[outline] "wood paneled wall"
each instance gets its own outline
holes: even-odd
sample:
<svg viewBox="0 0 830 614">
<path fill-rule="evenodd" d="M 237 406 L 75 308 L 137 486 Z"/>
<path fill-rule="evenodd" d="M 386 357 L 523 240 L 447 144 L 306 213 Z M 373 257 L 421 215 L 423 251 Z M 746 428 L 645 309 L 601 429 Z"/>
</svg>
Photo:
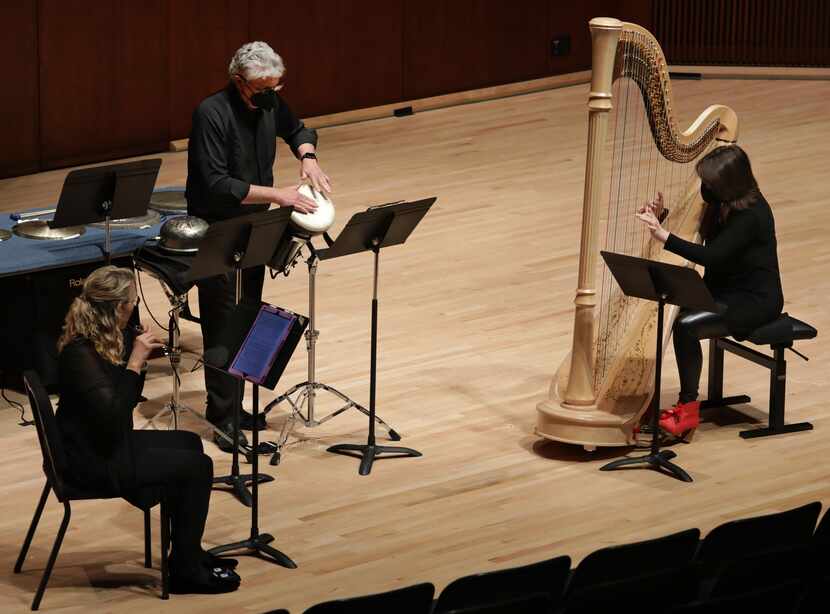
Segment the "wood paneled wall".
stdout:
<svg viewBox="0 0 830 614">
<path fill-rule="evenodd" d="M 52 168 L 163 150 L 169 140 L 168 119 L 168 50 L 166 0 L 112 0 L 105 2 L 94 0 L 40 0 L 38 13 L 40 112 L 40 155 L 42 168 Z"/>
<path fill-rule="evenodd" d="M 544 0 L 320 0 L 144 0 L 21 0 L 0 3 L 0 51 L 11 70 L 0 103 L 4 147 L 0 153 L 0 177 L 163 150 L 169 141 L 188 136 L 192 111 L 201 99 L 226 84 L 228 63 L 235 49 L 248 40 L 267 40 L 284 57 L 287 67 L 285 98 L 300 116 L 309 117 L 565 73 L 590 68 L 590 38 L 586 21 L 597 15 L 615 16 L 649 27 L 674 3 L 661 0 L 585 0 L 567 4 Z M 555 58 L 551 52 L 551 39 L 560 34 L 571 35 L 571 54 Z M 746 0 L 703 0 L 719 6 Z M 793 44 L 787 36 L 780 36 L 776 45 Z M 805 7 L 811 0 L 792 0 Z M 714 36 L 704 28 L 698 35 Z M 804 44 L 821 45 L 810 38 Z"/>
<path fill-rule="evenodd" d="M 830 3 L 826 0 L 654 0 L 654 33 L 661 42 L 668 62 L 678 64 L 716 64 L 770 66 L 830 66 Z"/>
<path fill-rule="evenodd" d="M 0 27 L 4 31 L 0 36 L 0 57 L 4 58 L 7 68 L 4 78 L 3 94 L 0 98 L 0 132 L 2 139 L 0 150 L 0 176 L 20 175 L 37 171 L 40 166 L 38 123 L 39 111 L 37 25 L 37 0 L 20 0 L 15 2 L 0 2 Z"/>
</svg>

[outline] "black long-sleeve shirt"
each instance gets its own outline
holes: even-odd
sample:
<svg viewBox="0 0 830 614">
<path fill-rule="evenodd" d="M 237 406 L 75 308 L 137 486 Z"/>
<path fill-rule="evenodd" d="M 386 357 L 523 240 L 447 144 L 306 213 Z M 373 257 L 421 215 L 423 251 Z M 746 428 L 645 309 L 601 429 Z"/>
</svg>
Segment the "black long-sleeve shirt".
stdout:
<svg viewBox="0 0 830 614">
<path fill-rule="evenodd" d="M 277 152 L 276 138 L 280 137 L 289 145 L 296 156 L 299 146 L 305 143 L 316 145 L 317 139 L 316 131 L 308 128 L 296 117 L 285 102 L 278 95 L 276 108 L 269 110 L 248 110 L 234 83 L 229 83 L 227 87 L 202 101 L 194 112 L 188 150 L 188 172 L 186 190 L 188 213 L 213 222 L 268 209 L 268 205 L 242 205 L 241 201 L 247 196 L 250 185 L 274 186 L 273 168 Z"/>
<path fill-rule="evenodd" d="M 755 204 L 744 210 L 732 211 L 726 220 L 703 245 L 693 244 L 670 233 L 665 245 L 666 249 L 694 263 L 705 267 L 704 281 L 712 294 L 717 300 L 727 305 L 726 320 L 731 332 L 739 337 L 776 318 L 783 308 L 783 297 L 777 253 L 774 219 L 768 203 L 761 197 Z"/>
<path fill-rule="evenodd" d="M 105 490 L 117 495 L 130 486 L 135 479 L 134 459 L 129 434 L 133 427 L 133 410 L 138 402 L 142 387 L 142 379 L 140 375 L 122 366 L 114 365 L 98 354 L 92 342 L 79 337 L 66 345 L 60 353 L 58 366 L 60 398 L 56 418 L 69 465 L 70 474 L 79 485 Z M 129 355 L 130 342 L 125 353 Z"/>
</svg>

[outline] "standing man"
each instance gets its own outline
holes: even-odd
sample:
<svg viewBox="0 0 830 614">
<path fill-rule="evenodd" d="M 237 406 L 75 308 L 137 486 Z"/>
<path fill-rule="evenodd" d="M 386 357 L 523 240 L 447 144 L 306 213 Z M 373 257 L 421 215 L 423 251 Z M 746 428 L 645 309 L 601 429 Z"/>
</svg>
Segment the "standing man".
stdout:
<svg viewBox="0 0 830 614">
<path fill-rule="evenodd" d="M 225 88 L 202 101 L 194 112 L 188 151 L 188 172 L 186 190 L 188 213 L 204 219 L 210 223 L 267 210 L 272 203 L 308 214 L 316 209 L 314 201 L 300 194 L 297 186 L 274 188 L 274 168 L 277 150 L 276 137 L 283 138 L 300 162 L 300 177 L 319 191 L 331 192 L 330 180 L 321 169 L 316 158 L 317 134 L 296 117 L 278 94 L 285 71 L 284 60 L 265 42 L 252 42 L 244 45 L 236 52 L 229 66 L 230 81 Z M 201 325 L 205 350 L 215 346 L 235 303 L 235 286 L 232 274 L 227 274 L 197 282 Z M 237 380 L 216 370 L 204 368 L 207 397 L 206 418 L 232 437 L 232 420 Z M 257 303 L 261 300 L 264 277 L 264 266 L 244 270 L 242 282 L 242 301 Z M 251 414 L 240 410 L 241 429 L 265 428 L 264 415 L 255 426 Z M 223 451 L 229 452 L 233 447 L 223 438 L 215 436 L 214 440 Z M 247 443 L 245 436 L 240 431 L 240 443 Z"/>
</svg>

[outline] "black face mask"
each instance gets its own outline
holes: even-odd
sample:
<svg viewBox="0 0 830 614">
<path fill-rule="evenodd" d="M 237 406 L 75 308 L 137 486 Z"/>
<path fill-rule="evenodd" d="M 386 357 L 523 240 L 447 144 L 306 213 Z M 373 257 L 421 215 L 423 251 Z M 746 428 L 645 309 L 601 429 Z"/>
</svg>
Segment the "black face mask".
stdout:
<svg viewBox="0 0 830 614">
<path fill-rule="evenodd" d="M 713 206 L 719 206 L 721 201 L 709 187 L 702 183 L 700 193 L 701 191 L 701 196 L 706 203 Z"/>
<path fill-rule="evenodd" d="M 269 89 L 264 91 L 258 92 L 252 95 L 250 99 L 251 103 L 256 107 L 265 110 L 270 110 L 276 107 L 277 103 L 277 96 L 275 90 Z"/>
</svg>

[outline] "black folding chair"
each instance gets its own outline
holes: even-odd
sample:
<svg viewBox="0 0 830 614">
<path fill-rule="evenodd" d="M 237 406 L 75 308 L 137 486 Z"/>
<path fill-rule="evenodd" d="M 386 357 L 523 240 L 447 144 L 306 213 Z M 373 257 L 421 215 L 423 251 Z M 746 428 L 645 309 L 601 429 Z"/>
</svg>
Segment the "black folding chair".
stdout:
<svg viewBox="0 0 830 614">
<path fill-rule="evenodd" d="M 47 479 L 14 568 L 14 573 L 20 573 L 51 489 L 64 507 L 64 515 L 31 606 L 32 611 L 38 609 L 71 517 L 70 501 L 117 498 L 118 495 L 79 487 L 66 479 L 67 462 L 50 400 L 36 372 L 28 370 L 24 373 L 24 382 L 31 406 L 43 459 L 43 469 Z M 169 599 L 169 577 L 167 563 L 170 526 L 165 504 L 157 489 L 147 488 L 140 492 L 132 503 L 144 511 L 145 567 L 152 567 L 150 515 L 149 510 L 161 500 L 161 551 L 162 599 Z"/>
<path fill-rule="evenodd" d="M 641 575 L 625 579 L 588 586 L 570 592 L 561 614 L 594 614 L 600 612 L 614 612 L 614 614 L 661 614 L 671 607 L 689 603 L 698 598 L 699 578 L 696 566 L 686 565 L 681 567 Z"/>
<path fill-rule="evenodd" d="M 562 556 L 528 565 L 462 577 L 452 582 L 440 593 L 433 614 L 441 614 L 455 609 L 466 608 L 519 598 L 532 594 L 544 594 L 549 597 L 552 606 L 560 602 L 569 573 L 571 561 L 569 556 Z"/>
<path fill-rule="evenodd" d="M 408 587 L 382 593 L 320 603 L 306 610 L 304 614 L 430 614 L 434 592 L 434 586 L 430 583 L 423 583 Z"/>
<path fill-rule="evenodd" d="M 553 603 L 547 594 L 535 594 L 516 599 L 501 601 L 490 604 L 448 611 L 447 614 L 551 614 L 554 610 Z"/>
<path fill-rule="evenodd" d="M 714 564 L 729 561 L 774 549 L 809 544 L 812 540 L 821 506 L 820 502 L 815 502 L 787 511 L 727 522 L 715 528 L 706 535 L 701 544 L 696 559 L 705 564 Z"/>
<path fill-rule="evenodd" d="M 822 545 L 826 548 L 830 548 L 830 507 L 825 512 L 814 533 L 814 539 L 816 543 Z"/>
<path fill-rule="evenodd" d="M 810 544 L 779 548 L 732 561 L 722 567 L 715 578 L 709 596 L 717 598 L 740 594 L 791 581 L 795 581 L 807 584 L 814 581 L 820 571 L 814 546 Z"/>
<path fill-rule="evenodd" d="M 802 598 L 802 591 L 801 584 L 797 582 L 790 582 L 739 595 L 696 602 L 668 610 L 668 614 L 713 614 L 762 613 L 789 614 L 795 612 L 798 604 Z"/>
<path fill-rule="evenodd" d="M 626 579 L 641 575 L 684 566 L 692 561 L 699 544 L 699 529 L 690 529 L 658 538 L 639 542 L 608 547 L 595 551 L 582 560 L 574 571 L 566 591 L 567 595 L 592 585 Z"/>
</svg>

